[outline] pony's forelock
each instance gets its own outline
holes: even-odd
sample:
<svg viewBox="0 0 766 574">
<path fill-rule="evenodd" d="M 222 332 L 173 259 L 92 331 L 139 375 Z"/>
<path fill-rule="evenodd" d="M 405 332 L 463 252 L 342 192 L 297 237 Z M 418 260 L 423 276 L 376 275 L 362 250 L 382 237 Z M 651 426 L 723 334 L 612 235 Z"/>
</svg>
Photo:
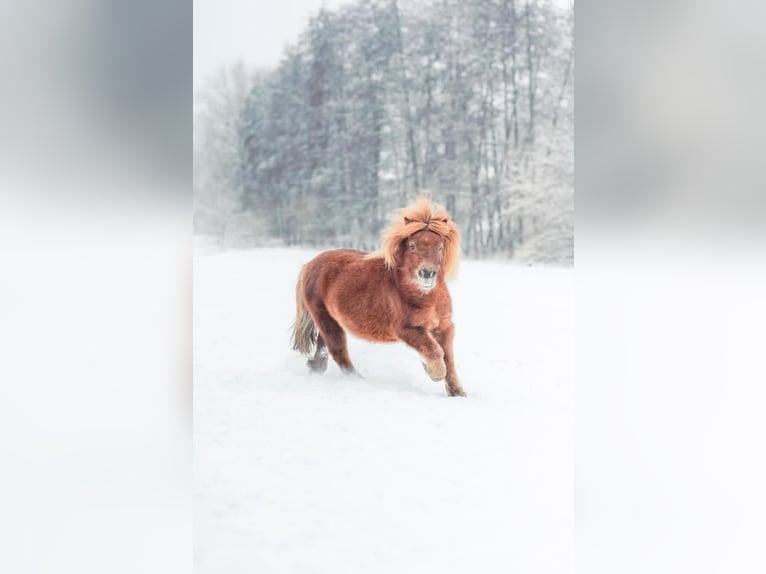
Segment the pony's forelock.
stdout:
<svg viewBox="0 0 766 574">
<path fill-rule="evenodd" d="M 460 252 L 460 235 L 456 225 L 447 212 L 441 205 L 433 203 L 427 196 L 418 196 L 415 202 L 405 208 L 396 211 L 391 224 L 384 232 L 380 253 L 383 257 L 386 267 L 392 269 L 396 267 L 396 260 L 398 248 L 403 240 L 420 231 L 427 230 L 433 231 L 442 237 L 444 241 L 443 267 L 447 277 L 453 277 L 457 270 Z"/>
</svg>

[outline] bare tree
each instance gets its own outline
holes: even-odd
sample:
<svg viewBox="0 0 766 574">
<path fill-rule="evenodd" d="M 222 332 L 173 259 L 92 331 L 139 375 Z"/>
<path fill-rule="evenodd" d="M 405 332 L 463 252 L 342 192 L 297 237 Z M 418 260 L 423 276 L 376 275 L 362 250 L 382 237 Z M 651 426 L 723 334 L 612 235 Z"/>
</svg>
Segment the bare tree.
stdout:
<svg viewBox="0 0 766 574">
<path fill-rule="evenodd" d="M 252 85 L 252 76 L 241 62 L 220 70 L 218 74 L 211 78 L 195 99 L 194 143 L 195 195 L 195 225 L 203 231 L 226 237 L 229 225 L 235 215 L 241 211 L 244 190 L 243 149 L 241 138 L 241 129 L 246 100 Z"/>
</svg>

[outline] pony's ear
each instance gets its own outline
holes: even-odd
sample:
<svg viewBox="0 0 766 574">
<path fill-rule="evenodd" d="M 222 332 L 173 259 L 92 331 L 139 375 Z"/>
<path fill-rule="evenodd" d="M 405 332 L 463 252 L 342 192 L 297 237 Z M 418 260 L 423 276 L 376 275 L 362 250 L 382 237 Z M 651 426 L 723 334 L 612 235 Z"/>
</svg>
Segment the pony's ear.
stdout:
<svg viewBox="0 0 766 574">
<path fill-rule="evenodd" d="M 414 221 L 414 220 L 406 216 L 404 216 L 404 223 L 407 224 L 408 224 Z"/>
</svg>

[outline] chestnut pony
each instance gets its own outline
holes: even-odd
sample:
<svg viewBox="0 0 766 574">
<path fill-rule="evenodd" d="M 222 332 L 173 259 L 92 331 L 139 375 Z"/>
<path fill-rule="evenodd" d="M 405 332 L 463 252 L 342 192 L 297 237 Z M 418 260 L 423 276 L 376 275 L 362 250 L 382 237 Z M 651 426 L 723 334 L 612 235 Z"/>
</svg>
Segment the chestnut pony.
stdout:
<svg viewBox="0 0 766 574">
<path fill-rule="evenodd" d="M 381 249 L 374 253 L 341 249 L 324 252 L 302 267 L 296 290 L 297 314 L 293 329 L 293 348 L 310 357 L 307 363 L 312 372 L 323 373 L 327 367 L 327 351 L 345 373 L 357 374 L 348 354 L 345 330 L 361 338 L 376 342 L 402 341 L 416 350 L 423 359 L 426 372 L 435 381 L 445 380 L 447 395 L 452 396 L 466 396 L 455 371 L 453 348 L 454 327 L 451 317 L 451 300 L 444 278 L 453 277 L 458 263 L 460 237 L 457 227 L 442 207 L 421 196 L 410 206 L 397 212 L 393 223 L 384 233 Z"/>
</svg>

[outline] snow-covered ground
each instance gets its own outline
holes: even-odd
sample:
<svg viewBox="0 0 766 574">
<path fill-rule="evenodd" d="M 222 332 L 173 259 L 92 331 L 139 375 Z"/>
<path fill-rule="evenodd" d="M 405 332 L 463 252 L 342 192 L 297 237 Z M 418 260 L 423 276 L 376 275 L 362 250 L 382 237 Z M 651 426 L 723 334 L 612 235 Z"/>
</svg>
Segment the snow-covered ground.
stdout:
<svg viewBox="0 0 766 574">
<path fill-rule="evenodd" d="M 294 315 L 294 288 L 300 266 L 316 253 L 308 250 L 262 249 L 217 252 L 203 247 L 196 252 L 194 275 L 194 331 L 195 571 L 201 573 L 278 573 L 571 572 L 573 568 L 573 270 L 524 267 L 504 263 L 463 261 L 456 280 L 452 282 L 457 368 L 468 398 L 447 398 L 442 383 L 433 383 L 425 374 L 415 352 L 401 344 L 383 345 L 350 339 L 350 355 L 364 380 L 344 378 L 333 361 L 324 376 L 308 375 L 304 358 L 290 349 L 289 331 Z"/>
</svg>

